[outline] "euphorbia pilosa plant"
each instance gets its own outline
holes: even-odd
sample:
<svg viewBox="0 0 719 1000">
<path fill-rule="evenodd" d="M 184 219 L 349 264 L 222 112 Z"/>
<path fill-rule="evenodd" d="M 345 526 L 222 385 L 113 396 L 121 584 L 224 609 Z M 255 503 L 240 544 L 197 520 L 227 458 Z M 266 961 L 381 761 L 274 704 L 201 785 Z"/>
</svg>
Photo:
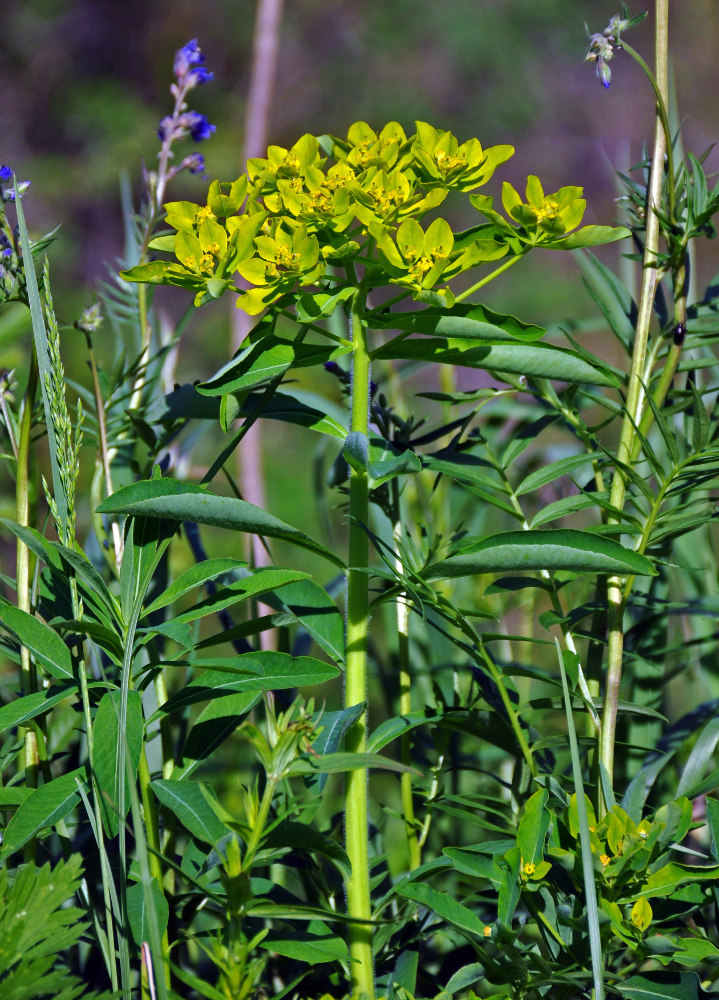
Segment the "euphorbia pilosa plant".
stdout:
<svg viewBox="0 0 719 1000">
<path fill-rule="evenodd" d="M 366 700 L 370 502 L 384 483 L 419 468 L 415 455 L 392 446 L 370 427 L 371 361 L 410 358 L 500 371 L 516 382 L 526 371 L 537 377 L 563 377 L 559 356 L 572 366 L 572 379 L 587 365 L 587 380 L 604 378 L 581 355 L 535 343 L 544 330 L 464 300 L 537 247 L 570 251 L 627 237 L 628 229 L 580 225 L 585 208 L 581 187 L 569 186 L 547 196 L 538 177 L 529 176 L 524 198 L 506 181 L 502 191 L 503 215 L 488 195 L 477 193 L 515 151 L 508 144 L 484 148 L 477 138 L 460 143 L 453 134 L 420 121 L 410 136 L 394 121 L 377 132 L 364 122 L 352 124 L 345 139 L 304 135 L 289 149 L 270 145 L 266 158 L 249 160 L 246 173 L 232 183 L 212 182 L 205 205 L 182 201 L 165 204 L 167 224 L 175 231 L 155 237 L 149 249 L 174 254 L 174 260 L 154 260 L 123 272 L 128 281 L 179 286 L 193 291 L 197 307 L 230 291 L 237 295 L 237 306 L 260 319 L 236 357 L 212 379 L 197 387 L 200 393 L 221 397 L 221 421 L 227 430 L 251 391 L 264 386 L 261 407 L 291 370 L 349 358 L 351 369 L 351 416 L 343 453 L 349 468 L 349 536 L 347 570 L 345 706 L 352 709 Z M 346 884 L 353 997 L 369 1000 L 374 996 L 366 771 L 358 766 L 347 772 L 345 791 L 346 846 L 352 869 Z M 451 192 L 465 197 L 480 216 L 471 228 L 457 233 L 437 211 Z M 363 712 L 346 733 L 346 751 L 359 756 L 367 752 L 367 719 Z M 350 320 L 347 338 L 326 321 L 341 307 Z M 471 272 L 470 286 L 456 293 L 449 283 Z M 398 303 L 410 298 L 423 305 L 418 311 L 395 310 Z M 285 335 L 288 317 L 298 325 L 294 337 Z M 122 513 L 122 490 L 111 507 Z M 399 571 L 394 597 L 403 590 Z M 154 483 L 153 496 L 160 496 L 162 484 Z M 517 724 L 519 744 L 527 745 Z M 385 330 L 401 331 L 388 339 Z"/>
</svg>

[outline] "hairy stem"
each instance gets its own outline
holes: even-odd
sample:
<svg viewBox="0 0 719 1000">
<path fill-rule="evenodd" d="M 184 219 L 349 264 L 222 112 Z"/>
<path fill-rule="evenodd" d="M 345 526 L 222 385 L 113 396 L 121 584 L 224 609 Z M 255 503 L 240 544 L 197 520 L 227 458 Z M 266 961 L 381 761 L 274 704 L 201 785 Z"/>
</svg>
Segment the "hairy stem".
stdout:
<svg viewBox="0 0 719 1000">
<path fill-rule="evenodd" d="M 367 531 L 369 507 L 368 471 L 353 466 L 350 471 L 349 528 L 349 563 L 347 593 L 347 634 L 345 688 L 345 707 L 349 708 L 366 701 L 367 676 L 368 590 L 369 545 Z M 347 772 L 345 783 L 345 816 L 346 848 L 352 871 L 347 881 L 348 916 L 359 921 L 369 921 L 371 917 L 369 870 L 367 771 L 362 768 Z M 370 361 L 362 316 L 364 295 L 361 288 L 357 288 L 352 303 L 351 323 L 353 340 L 351 430 L 367 437 L 369 429 L 369 401 Z M 365 923 L 351 923 L 348 930 L 352 989 L 357 1000 L 374 1000 L 374 983 L 371 927 Z M 347 731 L 346 748 L 349 753 L 365 753 L 367 741 L 367 712 Z"/>
</svg>

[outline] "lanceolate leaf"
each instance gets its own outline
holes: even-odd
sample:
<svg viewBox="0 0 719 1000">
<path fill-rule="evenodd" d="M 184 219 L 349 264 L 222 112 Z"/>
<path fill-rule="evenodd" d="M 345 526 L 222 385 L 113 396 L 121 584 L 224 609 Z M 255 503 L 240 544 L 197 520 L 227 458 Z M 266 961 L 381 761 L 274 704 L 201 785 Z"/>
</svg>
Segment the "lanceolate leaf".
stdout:
<svg viewBox="0 0 719 1000">
<path fill-rule="evenodd" d="M 198 783 L 168 779 L 159 779 L 152 782 L 151 786 L 160 801 L 177 816 L 180 821 L 192 835 L 203 842 L 214 846 L 227 834 L 228 829 L 212 808 L 209 798 Z"/>
<path fill-rule="evenodd" d="M 588 532 L 571 529 L 540 531 L 504 532 L 469 543 L 465 542 L 463 552 L 426 567 L 422 572 L 424 579 L 431 580 L 494 572 L 517 571 L 559 570 L 608 574 L 654 575 L 654 569 L 649 559 L 605 537 Z"/>
<path fill-rule="evenodd" d="M 214 580 L 221 575 L 246 566 L 247 562 L 229 557 L 220 557 L 206 560 L 179 574 L 169 587 L 146 608 L 144 614 L 147 615 L 173 603 L 186 593 L 199 587 L 208 581 Z"/>
<path fill-rule="evenodd" d="M 428 335 L 490 341 L 495 342 L 499 340 L 532 342 L 539 339 L 547 332 L 543 327 L 526 323 L 513 316 L 497 313 L 485 306 L 457 304 L 447 310 L 427 309 L 415 312 L 395 313 L 368 318 L 368 324 L 373 328 L 383 328 L 388 327 Z"/>
<path fill-rule="evenodd" d="M 200 486 L 180 482 L 168 477 L 141 481 L 121 489 L 101 503 L 97 509 L 99 513 L 130 515 L 196 522 L 228 528 L 232 530 L 279 538 L 311 551 L 342 567 L 344 563 L 339 557 L 306 534 L 246 501 L 215 495 Z"/>
<path fill-rule="evenodd" d="M 85 768 L 80 768 L 67 773 L 38 788 L 19 808 L 8 824 L 4 833 L 3 846 L 0 858 L 6 857 L 19 849 L 41 830 L 52 826 L 69 813 L 81 801 L 77 785 L 78 779 L 83 785 L 85 781 Z"/>
<path fill-rule="evenodd" d="M 658 971 L 645 973 L 631 976 L 623 982 L 617 982 L 616 989 L 627 1000 L 698 1000 L 700 983 L 696 973 L 680 973 L 669 971 Z M 707 995 L 702 992 L 702 996 Z"/>
<path fill-rule="evenodd" d="M 351 352 L 352 346 L 339 346 L 327 343 L 320 345 L 289 341 L 272 335 L 247 348 L 209 380 L 197 386 L 197 390 L 204 395 L 223 395 L 227 393 L 247 390 L 270 381 L 291 368 L 312 366 L 336 359 Z"/>
<path fill-rule="evenodd" d="M 308 574 L 296 570 L 276 569 L 268 567 L 246 575 L 243 579 L 237 580 L 218 589 L 215 593 L 175 616 L 173 622 L 177 624 L 194 621 L 211 613 L 215 613 L 240 601 L 257 597 L 280 589 L 286 585 L 307 579 Z"/>
<path fill-rule="evenodd" d="M 71 653 L 61 637 L 48 625 L 0 597 L 0 623 L 15 635 L 28 649 L 39 665 L 56 678 L 67 680 L 73 678 Z"/>
<path fill-rule="evenodd" d="M 258 945 L 264 949 L 281 956 L 312 965 L 333 962 L 347 962 L 347 945 L 341 938 L 334 936 L 315 937 L 303 936 L 298 933 L 296 938 L 266 938 Z"/>
<path fill-rule="evenodd" d="M 518 827 L 517 844 L 520 850 L 523 864 L 538 864 L 543 860 L 545 839 L 551 820 L 551 814 L 547 808 L 547 804 L 549 796 L 546 789 L 540 789 L 527 800 L 523 816 Z"/>
<path fill-rule="evenodd" d="M 138 949 L 142 946 L 143 942 L 149 941 L 149 914 L 147 908 L 144 887 L 140 882 L 127 889 L 127 913 L 133 938 Z M 154 877 L 150 884 L 153 898 L 160 936 L 164 933 L 167 927 L 169 916 L 169 906 L 166 898 Z"/>
<path fill-rule="evenodd" d="M 335 840 L 321 833 L 302 823 L 287 820 L 275 826 L 263 841 L 263 849 L 282 848 L 288 848 L 320 854 L 328 859 L 341 873 L 345 878 L 349 878 L 351 873 L 351 866 L 344 848 Z"/>
<path fill-rule="evenodd" d="M 316 685 L 339 675 L 340 671 L 338 667 L 310 657 L 292 657 L 288 654 L 272 651 L 259 651 L 232 657 L 193 661 L 193 668 L 205 670 L 168 701 L 155 713 L 156 717 L 174 712 L 189 705 L 240 692 L 258 692 Z"/>
<path fill-rule="evenodd" d="M 129 811 L 130 799 L 126 774 L 119 774 L 121 762 L 129 760 L 132 774 L 136 775 L 143 743 L 143 723 L 142 698 L 138 691 L 128 691 L 126 725 L 124 732 L 119 732 L 120 700 L 120 690 L 115 690 L 104 695 L 97 710 L 93 728 L 94 741 L 92 765 L 100 793 L 100 805 L 104 828 L 109 837 L 115 836 L 118 832 L 120 822 L 125 819 L 119 815 L 120 781 L 124 782 L 126 790 L 124 797 L 125 809 Z M 125 741 L 125 753 L 120 752 L 120 740 Z"/>
<path fill-rule="evenodd" d="M 69 686 L 59 690 L 52 688 L 47 691 L 36 692 L 17 699 L 0 707 L 0 734 L 11 728 L 47 712 L 50 708 L 76 693 L 75 686 Z"/>
<path fill-rule="evenodd" d="M 456 338 L 439 338 L 433 337 L 409 339 L 398 337 L 372 352 L 373 358 L 383 359 L 423 361 L 467 367 L 570 382 L 603 386 L 616 386 L 617 381 L 611 371 L 597 362 L 592 363 L 576 352 L 543 344 L 506 343 L 494 344 Z"/>
<path fill-rule="evenodd" d="M 454 899 L 450 894 L 438 892 L 426 884 L 409 882 L 398 887 L 397 892 L 401 895 L 413 900 L 431 910 L 448 923 L 472 937 L 483 938 L 485 924 L 470 909 Z"/>
</svg>

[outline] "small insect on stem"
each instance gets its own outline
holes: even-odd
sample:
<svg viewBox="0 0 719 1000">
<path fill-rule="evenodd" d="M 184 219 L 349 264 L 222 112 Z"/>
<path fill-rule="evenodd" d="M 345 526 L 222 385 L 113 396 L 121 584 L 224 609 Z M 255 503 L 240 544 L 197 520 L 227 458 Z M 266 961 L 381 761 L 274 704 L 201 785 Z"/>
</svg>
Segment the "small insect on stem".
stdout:
<svg viewBox="0 0 719 1000">
<path fill-rule="evenodd" d="M 680 322 L 672 329 L 674 346 L 682 346 L 687 333 L 686 326 Z"/>
</svg>

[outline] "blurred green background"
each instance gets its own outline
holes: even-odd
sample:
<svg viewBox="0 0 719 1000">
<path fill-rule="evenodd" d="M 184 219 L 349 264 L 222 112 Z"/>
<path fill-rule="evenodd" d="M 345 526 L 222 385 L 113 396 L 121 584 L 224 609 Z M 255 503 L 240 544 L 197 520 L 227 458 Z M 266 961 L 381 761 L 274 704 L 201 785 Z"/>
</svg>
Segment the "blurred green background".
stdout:
<svg viewBox="0 0 719 1000">
<path fill-rule="evenodd" d="M 510 142 L 518 152 L 501 173 L 517 185 L 531 172 L 540 175 L 548 191 L 567 183 L 584 185 L 588 201 L 587 222 L 609 223 L 616 216 L 614 167 L 624 170 L 637 159 L 653 127 L 653 99 L 635 64 L 624 54 L 613 61 L 614 81 L 609 92 L 600 87 L 592 66 L 583 64 L 586 21 L 591 31 L 601 31 L 620 4 L 581 0 L 444 0 L 443 4 L 402 0 L 286 0 L 270 139 L 284 145 L 306 131 L 342 134 L 358 118 L 377 126 L 394 117 L 409 129 L 417 117 L 453 131 L 462 139 L 476 134 L 485 145 Z M 63 223 L 52 261 L 65 287 L 92 284 L 123 247 L 117 174 L 128 171 L 139 193 L 141 161 L 152 167 L 157 154 L 156 125 L 170 107 L 169 87 L 174 49 L 196 36 L 216 80 L 195 91 L 193 105 L 218 126 L 215 136 L 202 146 L 209 178 L 233 178 L 242 170 L 242 137 L 256 4 L 248 0 L 5 0 L 0 5 L 2 159 L 34 184 L 27 208 L 34 231 Z M 686 146 L 699 153 L 716 139 L 716 57 L 719 23 L 716 0 L 674 1 L 672 15 L 672 47 L 678 100 Z M 559 255 L 544 255 L 539 274 L 523 269 L 521 298 L 560 315 L 566 310 L 544 278 L 559 263 Z M 653 23 L 651 15 L 632 35 L 631 42 L 651 61 Z M 189 177 L 171 189 L 170 196 L 202 198 L 206 183 Z"/>
</svg>

